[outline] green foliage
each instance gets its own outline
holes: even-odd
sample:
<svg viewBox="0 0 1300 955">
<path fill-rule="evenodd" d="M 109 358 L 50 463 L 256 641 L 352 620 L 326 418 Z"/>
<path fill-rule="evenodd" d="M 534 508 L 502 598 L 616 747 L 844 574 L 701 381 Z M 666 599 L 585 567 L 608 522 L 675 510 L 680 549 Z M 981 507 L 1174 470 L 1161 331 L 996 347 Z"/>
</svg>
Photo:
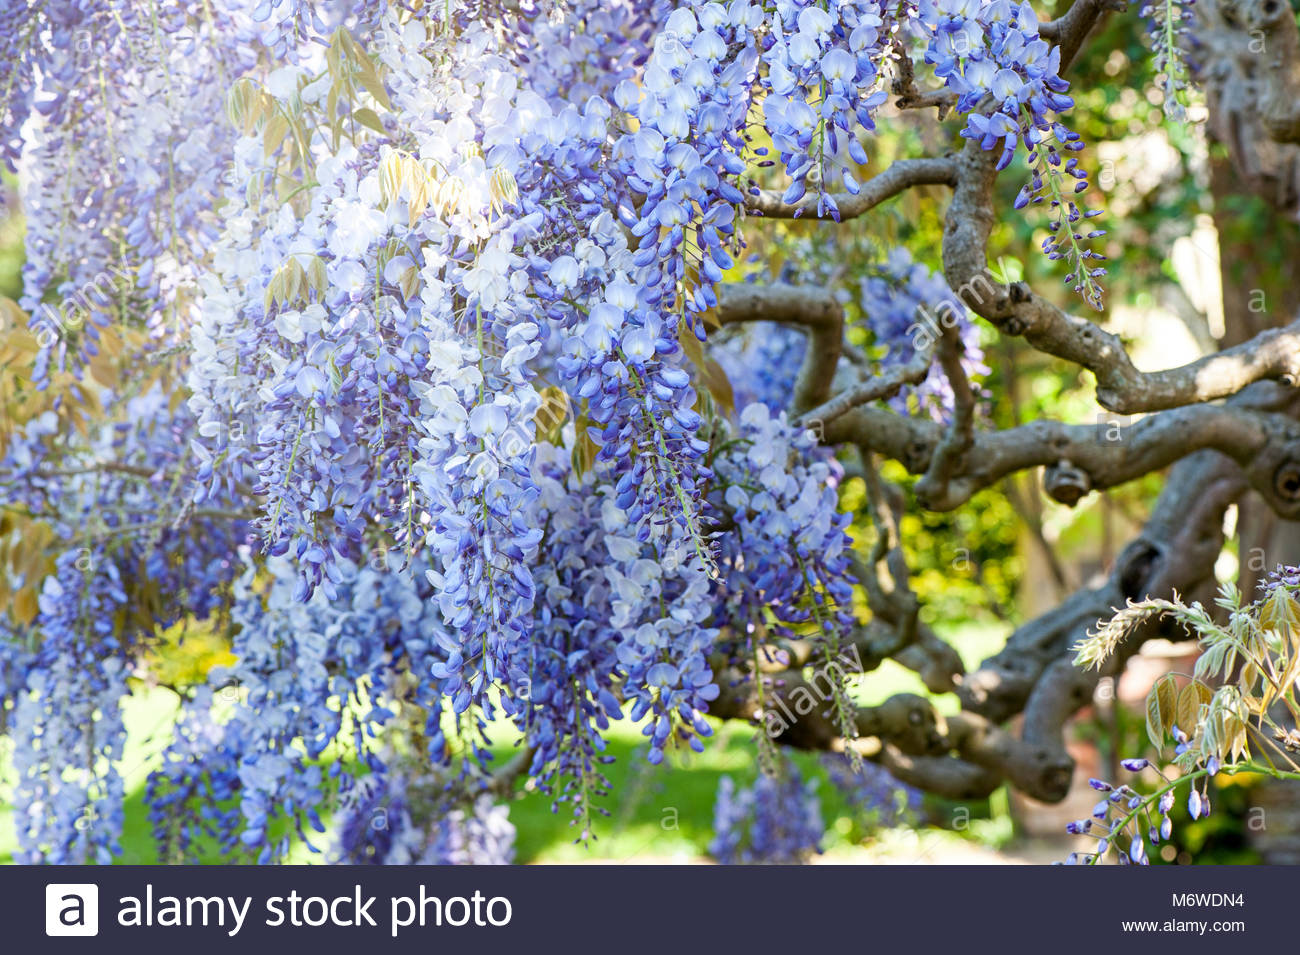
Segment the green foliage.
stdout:
<svg viewBox="0 0 1300 955">
<path fill-rule="evenodd" d="M 1226 766 L 1243 765 L 1260 756 L 1273 765 L 1272 755 L 1280 756 L 1290 770 L 1300 772 L 1289 751 L 1300 753 L 1282 713 L 1292 721 L 1300 719 L 1300 704 L 1297 699 L 1300 676 L 1300 607 L 1293 587 L 1279 583 L 1258 601 L 1245 606 L 1235 586 L 1224 584 L 1215 603 L 1227 620 L 1221 624 L 1199 601 L 1188 605 L 1179 598 L 1132 601 L 1076 646 L 1076 664 L 1092 668 L 1100 667 L 1142 622 L 1166 615 L 1196 634 L 1202 651 L 1192 675 L 1180 680 L 1173 674 L 1164 675 L 1152 688 L 1146 700 L 1147 728 L 1152 745 L 1160 748 L 1172 737 L 1180 744 L 1175 761 L 1185 773 L 1212 760 Z"/>
</svg>

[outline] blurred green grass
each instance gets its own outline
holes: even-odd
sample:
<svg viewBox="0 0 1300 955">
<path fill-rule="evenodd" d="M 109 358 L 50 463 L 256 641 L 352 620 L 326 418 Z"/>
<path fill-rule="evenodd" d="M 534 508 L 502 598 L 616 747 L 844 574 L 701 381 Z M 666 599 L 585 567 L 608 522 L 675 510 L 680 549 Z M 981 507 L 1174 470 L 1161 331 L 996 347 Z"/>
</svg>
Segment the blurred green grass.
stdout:
<svg viewBox="0 0 1300 955">
<path fill-rule="evenodd" d="M 705 856 L 712 833 L 713 806 L 719 778 L 730 774 L 739 782 L 751 780 L 755 770 L 751 728 L 733 723 L 722 724 L 702 755 L 681 750 L 656 768 L 645 761 L 640 726 L 621 720 L 610 729 L 608 751 L 615 761 L 606 768 L 612 794 L 600 801 L 610 813 L 594 823 L 595 839 L 586 845 L 574 843 L 577 832 L 563 813 L 552 813 L 551 798 L 541 792 L 525 792 L 510 803 L 510 817 L 517 830 L 516 860 L 521 863 L 578 862 L 695 861 Z M 122 767 L 127 794 L 120 864 L 149 864 L 159 862 L 159 851 L 151 835 L 143 798 L 145 781 L 170 737 L 170 727 L 176 712 L 176 697 L 171 691 L 155 688 L 128 699 L 124 714 L 128 737 Z M 805 778 L 820 778 L 819 792 L 828 829 L 825 847 L 831 852 L 846 848 L 848 810 L 814 754 L 792 753 Z M 925 693 L 918 676 L 888 660 L 884 666 L 859 680 L 853 693 L 861 703 L 872 704 L 898 692 Z M 946 636 L 971 668 L 1002 645 L 1006 628 L 979 623 L 950 631 Z M 0 864 L 12 862 L 16 839 L 9 801 L 12 782 L 11 742 L 5 739 L 0 757 Z M 297 843 L 288 861 L 296 863 L 320 862 L 323 858 Z M 969 832 L 975 839 L 1000 840 L 1010 834 L 997 825 Z M 936 697 L 936 707 L 947 714 L 959 708 L 955 696 Z M 507 744 L 499 750 L 502 759 L 512 750 Z M 511 733 L 501 733 L 502 741 L 513 740 Z M 317 844 L 328 850 L 325 836 Z"/>
</svg>

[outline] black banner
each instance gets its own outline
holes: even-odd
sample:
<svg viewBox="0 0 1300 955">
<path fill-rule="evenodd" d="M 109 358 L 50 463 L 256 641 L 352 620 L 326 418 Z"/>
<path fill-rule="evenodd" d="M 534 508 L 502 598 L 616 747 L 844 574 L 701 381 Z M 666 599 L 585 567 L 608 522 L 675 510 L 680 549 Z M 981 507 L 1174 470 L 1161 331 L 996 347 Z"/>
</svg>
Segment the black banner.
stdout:
<svg viewBox="0 0 1300 955">
<path fill-rule="evenodd" d="M 160 951 L 194 953 L 306 945 L 311 951 L 430 951 L 448 943 L 486 953 L 535 949 L 685 954 L 706 945 L 790 951 L 829 945 L 910 945 L 922 950 L 1071 952 L 1207 950 L 1245 937 L 1256 943 L 1295 937 L 1296 896 L 1294 869 L 1261 867 L 1174 867 L 1081 869 L 1068 867 L 716 867 L 580 866 L 453 868 L 119 866 L 115 867 L 0 867 L 5 952 Z"/>
</svg>

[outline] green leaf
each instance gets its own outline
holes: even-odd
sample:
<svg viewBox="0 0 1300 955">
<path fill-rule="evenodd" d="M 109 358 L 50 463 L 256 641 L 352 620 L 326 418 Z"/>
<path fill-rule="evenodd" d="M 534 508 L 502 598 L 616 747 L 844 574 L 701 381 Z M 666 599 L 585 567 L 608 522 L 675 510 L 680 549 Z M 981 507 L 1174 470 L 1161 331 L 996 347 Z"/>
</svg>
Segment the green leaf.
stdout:
<svg viewBox="0 0 1300 955">
<path fill-rule="evenodd" d="M 12 607 L 14 619 L 21 625 L 28 625 L 34 620 L 38 611 L 38 601 L 35 587 L 23 587 L 14 595 Z"/>
<path fill-rule="evenodd" d="M 571 455 L 571 460 L 574 471 L 579 475 L 585 475 L 595 463 L 595 458 L 599 449 L 588 433 L 589 421 L 585 413 L 576 416 L 574 420 L 576 440 Z"/>
<path fill-rule="evenodd" d="M 358 77 L 363 86 L 385 110 L 391 110 L 392 106 L 385 87 L 373 63 L 369 58 L 358 50 L 359 54 L 356 58 L 356 63 L 358 67 Z"/>
<path fill-rule="evenodd" d="M 363 86 L 385 110 L 391 110 L 392 106 L 385 87 L 373 62 L 356 40 L 344 30 L 340 30 L 339 35 L 347 49 L 346 51 L 351 62 L 355 65 L 358 78 Z"/>
<path fill-rule="evenodd" d="M 290 129 L 289 122 L 282 114 L 276 113 L 267 120 L 263 133 L 264 158 L 269 158 L 282 144 Z"/>
<path fill-rule="evenodd" d="M 540 393 L 541 403 L 534 417 L 538 437 L 554 444 L 559 444 L 561 431 L 569 415 L 570 405 L 567 393 L 559 387 L 552 386 L 541 389 Z"/>
<path fill-rule="evenodd" d="M 325 115 L 329 118 L 330 124 L 332 147 L 337 150 L 340 139 L 342 127 L 342 117 L 338 109 L 339 90 L 337 80 L 332 80 L 327 98 L 326 111 Z"/>
<path fill-rule="evenodd" d="M 309 263 L 306 280 L 308 287 L 322 294 L 326 291 L 328 282 L 325 262 L 319 256 L 313 255 Z"/>
<path fill-rule="evenodd" d="M 1194 728 L 1199 722 L 1200 709 L 1202 702 L 1206 702 L 1198 689 L 1198 683 L 1192 682 L 1184 686 L 1178 695 L 1175 722 L 1179 728 L 1190 736 L 1194 734 Z"/>
<path fill-rule="evenodd" d="M 403 270 L 399 278 L 399 287 L 404 300 L 409 302 L 414 296 L 418 290 L 421 282 L 420 271 L 417 266 L 412 265 Z"/>
<path fill-rule="evenodd" d="M 1262 605 L 1259 616 L 1260 626 L 1266 630 L 1273 630 L 1287 634 L 1300 632 L 1300 604 L 1282 587 L 1276 587 Z"/>
<path fill-rule="evenodd" d="M 1163 749 L 1166 737 L 1173 724 L 1177 707 L 1177 684 L 1173 674 L 1167 674 L 1157 681 L 1148 694 L 1146 704 L 1146 724 L 1149 739 L 1157 749 Z"/>
<path fill-rule="evenodd" d="M 365 107 L 361 107 L 353 111 L 353 117 L 356 121 L 369 128 L 381 134 L 386 134 L 386 131 L 379 116 L 371 109 Z"/>
</svg>

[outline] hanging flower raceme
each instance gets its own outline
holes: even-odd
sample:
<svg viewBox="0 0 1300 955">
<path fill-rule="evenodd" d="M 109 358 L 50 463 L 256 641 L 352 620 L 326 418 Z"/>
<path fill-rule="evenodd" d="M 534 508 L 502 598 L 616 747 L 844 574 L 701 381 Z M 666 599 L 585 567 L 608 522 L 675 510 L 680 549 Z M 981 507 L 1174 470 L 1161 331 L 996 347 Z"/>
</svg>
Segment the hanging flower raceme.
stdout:
<svg viewBox="0 0 1300 955">
<path fill-rule="evenodd" d="M 1177 788 L 1180 781 L 1169 779 L 1146 758 L 1130 758 L 1122 761 L 1123 768 L 1135 774 L 1151 767 L 1165 784 L 1153 794 L 1144 794 L 1126 784 L 1114 785 L 1101 779 L 1091 779 L 1088 784 L 1101 797 L 1089 817 L 1072 822 L 1066 827 L 1069 834 L 1084 836 L 1097 840 L 1091 851 L 1071 853 L 1066 864 L 1099 864 L 1112 860 L 1120 864 L 1150 865 L 1150 852 L 1156 851 L 1173 837 L 1172 812 L 1178 799 Z M 1194 774 L 1203 778 L 1187 781 L 1187 814 L 1192 821 L 1210 814 L 1209 779 L 1219 771 L 1218 760 L 1212 757 L 1205 770 Z M 1187 735 L 1175 728 L 1174 736 L 1182 749 L 1186 749 Z"/>
<path fill-rule="evenodd" d="M 996 169 L 1007 168 L 1022 143 L 1031 168 L 1031 179 L 1016 199 L 1016 207 L 1049 202 L 1052 237 L 1044 241 L 1043 250 L 1052 260 L 1065 259 L 1072 270 L 1066 279 L 1090 306 L 1101 309 L 1102 290 L 1097 281 L 1106 271 L 1096 263 L 1105 257 L 1085 244 L 1105 233 L 1085 226 L 1084 222 L 1099 213 L 1084 211 L 1073 198 L 1088 188 L 1087 172 L 1079 167 L 1076 158 L 1062 156 L 1084 148 L 1079 136 L 1054 118 L 1074 104 L 1066 92 L 1069 84 L 1059 76 L 1061 51 L 1040 36 L 1038 16 L 1027 1 L 1017 5 L 1010 0 L 924 0 L 918 7 L 919 20 L 931 34 L 925 57 L 948 88 L 957 94 L 957 109 L 968 116 L 962 135 L 977 142 L 985 150 L 1000 149 Z"/>
<path fill-rule="evenodd" d="M 1195 43 L 1191 31 L 1195 24 L 1196 14 L 1194 0 L 1153 0 L 1140 7 L 1140 14 L 1147 22 L 1147 40 L 1154 55 L 1152 66 L 1157 75 L 1163 95 L 1162 107 L 1166 117 L 1175 122 L 1184 122 L 1187 118 L 1186 102 L 1190 71 L 1184 48 Z"/>
<path fill-rule="evenodd" d="M 575 0 L 566 4 L 564 17 L 546 16 L 545 8 L 517 5 L 517 29 L 510 30 L 513 42 L 507 52 L 512 56 L 520 81 L 536 94 L 545 98 L 558 111 L 565 105 L 582 105 L 594 97 L 608 101 L 619 82 L 637 77 L 650 49 L 650 37 L 670 13 L 671 0 Z"/>
<path fill-rule="evenodd" d="M 127 695 L 133 645 L 140 635 L 122 636 L 113 625 L 128 600 L 117 564 L 98 548 L 76 548 L 64 552 L 57 560 L 56 571 L 45 579 L 31 631 L 37 646 L 24 652 L 21 634 L 10 634 L 4 651 L 10 676 L 15 781 L 13 798 L 20 859 L 27 864 L 107 864 L 120 850 L 124 786 L 120 768 L 126 732 L 122 722 L 121 701 Z"/>
<path fill-rule="evenodd" d="M 739 2 L 728 7 L 710 3 L 677 8 L 669 17 L 658 37 L 639 84 L 624 80 L 614 92 L 616 105 L 636 119 L 640 127 L 620 140 L 617 155 L 626 165 L 627 182 L 638 196 L 639 208 L 620 204 L 619 215 L 641 242 L 634 257 L 636 284 L 645 291 L 646 303 L 660 311 L 670 339 L 676 336 L 679 324 L 703 338 L 699 314 L 717 304 L 715 287 L 733 260 L 726 247 L 733 230 L 737 207 L 745 200 L 737 180 L 746 172 L 744 126 L 752 102 L 760 57 L 754 33 L 762 18 L 761 7 Z"/>
<path fill-rule="evenodd" d="M 435 672 L 456 714 L 484 701 L 491 684 L 508 688 L 501 702 L 508 709 L 524 672 L 517 665 L 531 630 L 534 589 L 527 563 L 541 536 L 529 513 L 538 493 L 532 477 L 536 414 L 541 404 L 531 363 L 540 351 L 543 332 L 524 259 L 516 250 L 532 233 L 534 223 L 518 209 L 519 135 L 549 107 L 519 89 L 486 24 L 471 24 L 461 36 L 457 54 L 440 81 L 448 116 L 428 129 L 429 104 L 418 40 L 411 44 L 411 28 L 393 36 L 384 56 L 403 68 L 394 72 L 392 99 L 402 121 L 423 137 L 419 159 L 387 151 L 379 168 L 380 186 L 393 207 L 406 203 L 413 305 L 418 300 L 419 328 L 428 342 L 425 381 L 414 385 L 420 400 L 412 473 L 430 524 L 424 543 L 439 561 L 430 575 L 449 628 L 460 644 Z M 432 194 L 435 214 L 420 214 Z"/>
<path fill-rule="evenodd" d="M 554 793 L 557 804 L 566 804 L 583 839 L 589 836 L 594 800 L 609 790 L 602 768 L 610 760 L 602 733 L 623 714 L 618 692 L 620 634 L 611 624 L 613 591 L 605 569 L 611 558 L 601 523 L 602 502 L 593 475 L 580 473 L 571 463 L 571 449 L 542 445 L 538 455 L 539 520 L 544 529 L 544 543 L 538 554 L 534 576 L 540 593 L 537 626 L 529 648 L 527 709 L 515 718 L 534 754 L 530 773 L 543 789 Z"/>
<path fill-rule="evenodd" d="M 738 790 L 730 776 L 723 776 L 719 783 L 714 816 L 715 839 L 710 843 L 710 852 L 720 864 L 767 864 L 788 865 L 805 863 L 813 854 L 821 852 L 820 844 L 825 832 L 815 780 L 804 782 L 796 766 L 785 760 L 777 777 L 761 773 L 751 787 Z"/>
<path fill-rule="evenodd" d="M 726 450 L 715 459 L 718 501 L 714 504 L 735 526 L 721 537 L 721 573 L 717 589 L 718 615 L 748 647 L 752 671 L 757 679 L 763 646 L 776 637 L 787 637 L 806 630 L 820 649 L 815 663 L 825 667 L 832 680 L 834 713 L 845 738 L 856 737 L 853 706 L 842 678 L 841 635 L 854 625 L 851 603 L 853 582 L 849 576 L 849 515 L 838 512 L 837 487 L 841 472 L 833 459 L 820 450 L 814 434 L 791 424 L 783 413 L 774 416 L 765 405 L 755 403 L 742 410 L 737 431 L 722 443 Z"/>
<path fill-rule="evenodd" d="M 301 47 L 314 40 L 319 41 L 328 34 L 328 28 L 316 7 L 321 6 L 305 0 L 258 0 L 252 12 L 253 20 L 264 25 L 262 38 L 272 53 L 279 59 L 296 59 Z M 383 4 L 367 3 L 360 6 L 383 6 Z"/>
<path fill-rule="evenodd" d="M 885 22 L 883 5 L 871 0 L 843 0 L 822 4 L 782 0 L 771 14 L 770 33 L 762 58 L 767 68 L 762 80 L 764 121 L 791 182 L 782 199 L 789 204 L 801 201 L 811 188 L 817 195 L 816 215 L 839 219 L 839 209 L 830 190 L 840 183 L 850 195 L 860 191 L 852 167 L 869 161 L 859 134 L 875 130 L 874 113 L 888 98 L 879 73 L 892 28 Z"/>
<path fill-rule="evenodd" d="M 825 754 L 821 761 L 829 779 L 839 792 L 858 822 L 870 829 L 899 826 L 914 821 L 915 815 L 922 805 L 923 794 L 920 790 L 898 781 L 885 769 L 876 763 L 864 761 L 856 768 L 840 754 Z"/>
<path fill-rule="evenodd" d="M 795 380 L 807 348 L 807 337 L 801 330 L 771 322 L 754 322 L 727 329 L 723 335 L 711 338 L 709 355 L 720 364 L 733 391 L 735 405 L 742 408 L 754 403 L 764 404 L 773 414 L 788 409 L 793 397 Z"/>
<path fill-rule="evenodd" d="M 17 163 L 23 151 L 22 129 L 31 113 L 38 69 L 46 69 L 52 51 L 69 45 L 69 38 L 66 31 L 47 40 L 41 35 L 42 27 L 40 5 L 30 2 L 11 2 L 0 8 L 0 161 L 10 173 L 17 172 Z"/>
<path fill-rule="evenodd" d="M 538 579 L 544 583 L 544 626 L 539 626 L 529 657 L 531 709 L 518 721 L 535 748 L 534 769 L 547 786 L 554 776 L 562 779 L 559 801 L 571 803 L 584 829 L 588 825 L 590 797 L 606 786 L 598 767 L 605 762 L 600 735 L 626 702 L 630 719 L 645 722 L 643 732 L 649 739 L 648 760 L 658 763 L 673 740 L 701 751 L 703 738 L 713 733 L 704 715 L 719 692 L 707 659 L 719 633 L 711 621 L 710 576 L 689 543 L 680 540 L 665 546 L 646 538 L 617 502 L 617 491 L 609 486 L 611 466 L 600 464 L 590 473 L 574 468 L 570 451 L 544 448 L 542 518 L 548 531 L 539 558 Z"/>
<path fill-rule="evenodd" d="M 429 33 L 389 18 L 383 50 L 391 62 L 391 123 L 421 138 L 420 157 L 365 138 L 338 145 L 320 128 L 309 143 L 316 181 L 301 219 L 288 207 L 231 197 L 223 284 L 243 294 L 213 294 L 214 305 L 196 330 L 199 358 L 192 376 L 215 487 L 243 480 L 263 499 L 263 528 L 271 554 L 293 556 L 300 564 L 299 598 L 338 588 L 338 566 L 364 549 L 362 529 L 378 521 L 386 534 L 410 553 L 425 546 L 439 558 L 433 573 L 446 619 L 461 636 L 460 652 L 449 655 L 440 678 L 457 711 L 482 698 L 490 682 L 509 679 L 509 661 L 527 633 L 531 594 L 524 559 L 537 540 L 526 520 L 533 417 L 538 401 L 528 364 L 538 349 L 539 328 L 530 316 L 503 191 L 513 179 L 509 167 L 484 159 L 482 137 L 500 114 L 518 108 L 506 61 L 482 50 L 486 26 L 468 27 L 450 69 L 458 78 L 439 86 L 449 115 L 431 126 L 427 84 L 433 65 L 420 50 Z M 302 74 L 281 93 L 282 109 L 312 116 L 326 104 L 326 87 Z M 236 154 L 251 172 L 265 164 L 263 153 L 241 145 Z M 257 422 L 246 421 L 255 402 L 260 404 Z M 484 92 L 480 98 L 460 95 L 466 87 Z M 386 102 L 389 93 L 376 87 L 371 95 Z"/>
<path fill-rule="evenodd" d="M 508 807 L 495 803 L 489 794 L 481 794 L 461 804 L 449 804 L 436 778 L 398 771 L 361 780 L 349 794 L 336 822 L 335 861 L 340 864 L 424 865 L 508 865 L 514 861 L 515 828 L 509 821 Z"/>
<path fill-rule="evenodd" d="M 419 859 L 419 864 L 446 865 L 508 865 L 514 861 L 515 828 L 509 821 L 509 815 L 507 806 L 494 803 L 490 796 L 484 795 L 477 798 L 471 807 L 451 809 L 436 826 L 433 840 Z"/>
<path fill-rule="evenodd" d="M 741 410 L 738 430 L 725 442 L 726 450 L 715 459 L 720 509 L 732 516 L 736 530 L 723 536 L 723 551 L 727 571 L 721 586 L 727 596 L 772 613 L 779 626 L 788 627 L 814 621 L 821 628 L 852 621 L 848 609 L 851 586 L 847 574 L 849 538 L 845 530 L 850 517 L 838 512 L 836 487 L 841 473 L 834 459 L 821 452 L 813 434 L 789 423 L 784 413 L 773 415 L 765 405 L 754 403 Z"/>
<path fill-rule="evenodd" d="M 144 790 L 151 829 L 165 860 L 181 863 L 195 859 L 205 840 L 210 840 L 224 857 L 234 857 L 243 847 L 239 840 L 242 819 L 238 797 L 240 786 L 237 752 L 230 748 L 226 729 L 219 720 L 217 695 L 211 686 L 200 686 L 184 701 L 172 731 L 172 739 L 160 755 L 160 765 L 150 773 Z"/>
<path fill-rule="evenodd" d="M 172 347 L 180 341 L 179 327 L 191 318 L 199 270 L 218 228 L 213 210 L 236 131 L 212 118 L 221 114 L 227 84 L 255 63 L 248 18 L 237 2 L 202 9 L 170 0 L 147 8 L 125 2 L 84 3 L 57 16 L 48 8 L 27 14 L 15 35 L 17 68 L 40 76 L 40 88 L 27 94 L 15 88 L 14 110 L 31 109 L 20 194 L 28 220 L 23 302 L 42 348 L 35 378 L 44 387 L 50 368 L 67 368 L 79 374 L 101 349 L 101 328 L 122 322 L 149 329 L 152 347 Z"/>
<path fill-rule="evenodd" d="M 752 34 L 762 11 L 744 2 L 727 8 L 711 3 L 675 9 L 657 39 L 640 84 L 624 80 L 614 91 L 615 104 L 638 122 L 637 130 L 620 137 L 613 154 L 630 195 L 617 195 L 618 216 L 640 243 L 604 296 L 589 307 L 583 337 L 587 350 L 567 367 L 581 377 L 578 394 L 593 403 L 592 419 L 603 427 L 595 437 L 607 459 L 629 463 L 617 477 L 621 505 L 637 523 L 665 512 L 673 516 L 704 562 L 711 562 L 697 516 L 704 445 L 696 436 L 700 422 L 689 377 L 680 365 L 682 335 L 704 336 L 702 313 L 717 304 L 715 287 L 732 263 L 730 251 L 737 208 L 745 199 L 737 180 L 745 172 L 743 130 L 753 93 L 759 54 Z M 611 367 L 621 381 L 608 381 Z"/>
<path fill-rule="evenodd" d="M 437 621 L 429 621 L 414 573 L 395 569 L 387 558 L 360 567 L 340 561 L 340 582 L 333 600 L 320 591 L 305 603 L 296 598 L 297 575 L 287 561 L 272 558 L 265 583 L 251 567 L 239 583 L 233 621 L 238 627 L 233 647 L 237 663 L 213 678 L 236 689 L 238 701 L 215 713 L 210 692 L 202 691 L 186 707 L 190 714 L 151 784 L 159 794 L 191 794 L 208 804 L 199 821 L 181 831 L 179 843 L 190 844 L 196 832 L 211 829 L 227 849 L 237 841 L 263 861 L 283 857 L 294 834 L 312 844 L 308 829 L 324 832 L 321 814 L 332 789 L 348 792 L 354 782 L 340 761 L 322 762 L 322 757 L 347 728 L 351 752 L 374 775 L 389 771 L 377 734 L 390 723 L 407 684 L 424 678 L 425 657 L 417 651 Z M 203 768 L 187 765 L 180 757 L 199 747 L 231 769 L 226 775 L 201 778 Z M 238 795 L 239 817 L 222 810 L 220 799 Z M 174 822 L 160 820 L 163 835 L 174 830 Z"/>
<path fill-rule="evenodd" d="M 19 590 L 9 610 L 17 626 L 0 636 L 0 687 L 13 709 L 16 738 L 20 741 L 19 776 L 12 800 L 21 819 L 20 843 L 31 860 L 73 862 L 106 861 L 119 850 L 122 786 L 120 761 L 126 733 L 120 710 L 137 664 L 150 648 L 149 635 L 176 622 L 182 614 L 199 621 L 215 612 L 233 575 L 232 551 L 245 536 L 246 526 L 236 516 L 184 514 L 182 487 L 194 474 L 182 456 L 183 437 L 193 425 L 183 406 L 174 408 L 156 384 L 133 397 L 115 400 L 104 390 L 104 424 L 93 430 L 63 434 L 56 410 L 41 412 L 11 435 L 0 461 L 0 480 L 13 491 L 6 502 L 20 507 L 20 536 L 33 547 L 10 580 Z M 54 556 L 47 574 L 40 546 L 56 539 L 69 548 Z"/>
</svg>

